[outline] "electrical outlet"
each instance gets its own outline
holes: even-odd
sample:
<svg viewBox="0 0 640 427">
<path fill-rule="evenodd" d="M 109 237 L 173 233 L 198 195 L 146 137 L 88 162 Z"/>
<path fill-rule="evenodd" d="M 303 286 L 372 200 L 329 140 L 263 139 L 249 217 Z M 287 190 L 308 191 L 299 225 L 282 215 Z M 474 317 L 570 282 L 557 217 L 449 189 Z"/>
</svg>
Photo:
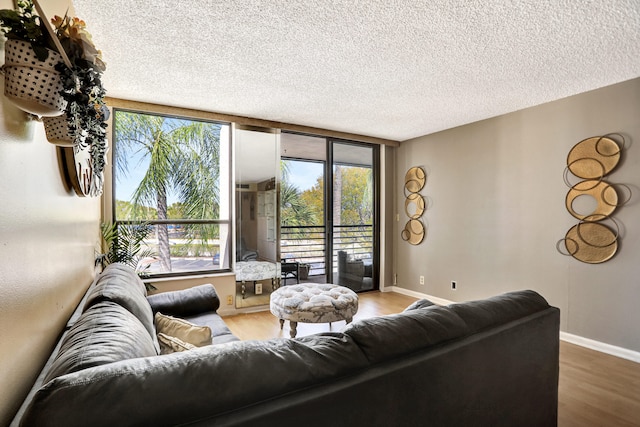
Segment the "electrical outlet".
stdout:
<svg viewBox="0 0 640 427">
<path fill-rule="evenodd" d="M 227 305 L 232 305 L 233 303 L 233 297 L 232 295 L 228 295 L 227 298 Z"/>
<path fill-rule="evenodd" d="M 455 281 L 451 281 L 451 288 L 452 290 L 456 290 L 457 288 L 457 282 Z"/>
<path fill-rule="evenodd" d="M 263 290 L 262 288 L 262 284 L 260 283 L 256 283 L 255 288 L 255 294 L 257 295 L 262 294 Z"/>
<path fill-rule="evenodd" d="M 419 281 L 420 285 L 424 285 L 425 284 L 425 280 L 424 276 L 421 275 L 419 278 Z"/>
</svg>

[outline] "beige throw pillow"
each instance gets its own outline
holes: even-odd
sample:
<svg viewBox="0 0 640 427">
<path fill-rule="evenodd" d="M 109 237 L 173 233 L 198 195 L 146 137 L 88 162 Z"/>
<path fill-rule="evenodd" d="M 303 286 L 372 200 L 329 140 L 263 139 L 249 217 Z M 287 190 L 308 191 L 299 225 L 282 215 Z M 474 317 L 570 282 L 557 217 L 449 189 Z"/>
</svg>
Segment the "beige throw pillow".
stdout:
<svg viewBox="0 0 640 427">
<path fill-rule="evenodd" d="M 160 354 L 167 354 L 189 350 L 193 349 L 197 347 L 192 344 L 183 341 L 175 337 L 169 336 L 163 333 L 158 333 L 158 340 L 160 347 Z"/>
<path fill-rule="evenodd" d="M 175 337 L 185 342 L 193 345 L 199 347 L 212 344 L 212 334 L 211 329 L 207 326 L 201 326 L 195 325 L 185 320 L 161 314 L 162 313 L 156 313 L 155 318 L 156 328 L 158 334 L 164 334 L 168 336 Z"/>
</svg>

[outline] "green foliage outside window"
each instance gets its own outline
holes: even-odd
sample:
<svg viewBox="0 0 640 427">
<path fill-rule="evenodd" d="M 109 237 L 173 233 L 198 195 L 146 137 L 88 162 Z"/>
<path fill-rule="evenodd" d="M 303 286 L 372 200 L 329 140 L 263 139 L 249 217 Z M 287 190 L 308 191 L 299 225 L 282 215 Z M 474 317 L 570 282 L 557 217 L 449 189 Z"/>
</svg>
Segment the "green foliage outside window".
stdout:
<svg viewBox="0 0 640 427">
<path fill-rule="evenodd" d="M 221 190 L 220 185 L 220 138 L 222 126 L 228 131 L 228 125 L 210 122 L 123 111 L 116 111 L 115 124 L 115 160 L 116 188 L 115 221 L 149 221 L 154 227 L 160 272 L 172 272 L 171 258 L 178 256 L 201 256 L 212 257 L 219 252 L 219 224 L 211 223 L 220 219 Z M 122 186 L 136 184 L 129 195 L 118 194 L 118 183 L 120 179 Z"/>
</svg>

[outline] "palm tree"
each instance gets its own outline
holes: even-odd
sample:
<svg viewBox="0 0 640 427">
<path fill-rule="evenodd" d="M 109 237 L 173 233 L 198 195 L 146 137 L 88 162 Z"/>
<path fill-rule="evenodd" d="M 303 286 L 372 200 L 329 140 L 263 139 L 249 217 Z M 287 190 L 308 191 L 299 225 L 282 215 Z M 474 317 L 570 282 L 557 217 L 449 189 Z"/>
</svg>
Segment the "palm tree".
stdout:
<svg viewBox="0 0 640 427">
<path fill-rule="evenodd" d="M 105 245 L 106 252 L 99 254 L 96 259 L 96 266 L 99 262 L 103 269 L 108 265 L 114 263 L 124 263 L 133 269 L 140 275 L 144 275 L 147 267 L 143 261 L 156 257 L 150 249 L 144 247 L 144 241 L 153 228 L 146 222 L 138 224 L 121 224 L 105 223 L 101 224 L 101 232 Z"/>
<path fill-rule="evenodd" d="M 280 214 L 281 218 L 281 225 L 290 226 L 306 226 L 313 225 L 317 222 L 316 214 L 309 205 L 305 203 L 301 197 L 302 191 L 290 181 L 290 177 L 289 162 L 284 159 L 281 163 L 281 181 L 280 200 L 281 210 Z"/>
<path fill-rule="evenodd" d="M 167 221 L 168 195 L 175 194 L 181 204 L 186 219 L 212 219 L 219 217 L 219 186 L 220 124 L 210 123 L 120 111 L 115 119 L 116 135 L 115 163 L 119 176 L 128 176 L 131 167 L 139 168 L 146 167 L 142 178 L 131 199 L 132 206 L 131 219 L 139 220 L 151 205 L 156 207 L 158 221 Z M 161 269 L 165 271 L 171 271 L 169 237 L 167 223 L 160 222 L 156 225 L 158 241 L 158 251 Z M 210 226 L 199 224 L 187 225 L 187 235 L 192 237 L 197 236 L 204 240 L 208 239 L 214 232 Z"/>
<path fill-rule="evenodd" d="M 282 225 L 293 226 L 306 226 L 316 224 L 316 216 L 314 211 L 304 201 L 301 197 L 301 191 L 294 185 L 286 181 L 281 183 L 281 221 Z"/>
</svg>

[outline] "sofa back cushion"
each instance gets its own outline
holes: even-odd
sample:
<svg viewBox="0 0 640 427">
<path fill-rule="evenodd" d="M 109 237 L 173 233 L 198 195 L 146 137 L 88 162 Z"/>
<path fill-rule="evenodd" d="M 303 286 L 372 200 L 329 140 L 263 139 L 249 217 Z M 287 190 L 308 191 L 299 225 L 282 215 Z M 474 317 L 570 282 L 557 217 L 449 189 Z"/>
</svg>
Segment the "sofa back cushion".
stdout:
<svg viewBox="0 0 640 427">
<path fill-rule="evenodd" d="M 98 279 L 94 287 L 90 290 L 84 306 L 84 311 L 88 310 L 93 305 L 103 301 L 110 301 L 120 305 L 131 313 L 140 321 L 156 344 L 157 341 L 152 310 L 146 298 L 146 289 L 143 283 L 134 270 L 123 264 L 115 263 L 107 266 Z"/>
<path fill-rule="evenodd" d="M 153 341 L 145 328 L 136 317 L 123 307 L 111 301 L 103 301 L 94 304 L 85 311 L 67 333 L 61 345 L 60 350 L 49 370 L 44 381 L 46 383 L 57 377 L 92 367 L 128 359 L 158 355 Z"/>
<path fill-rule="evenodd" d="M 508 292 L 482 300 L 472 301 L 461 303 L 452 304 L 447 307 L 456 313 L 468 325 L 471 333 L 509 322 L 549 308 L 549 305 L 543 297 L 534 291 L 530 290 Z"/>
<path fill-rule="evenodd" d="M 270 400 L 277 396 L 287 395 L 287 400 L 319 384 L 350 375 L 365 368 L 367 362 L 358 347 L 351 339 L 340 333 L 330 333 L 294 339 L 273 339 L 265 341 L 251 340 L 198 348 L 183 352 L 142 359 L 135 359 L 99 366 L 57 378 L 45 384 L 36 394 L 23 418 L 23 425 L 102 426 L 140 425 L 144 426 L 195 425 L 217 425 L 213 419 L 207 422 L 208 418 L 239 408 L 249 408 L 257 402 Z"/>
<path fill-rule="evenodd" d="M 483 300 L 452 304 L 446 307 L 433 305 L 427 300 L 419 301 L 409 306 L 407 310 L 399 314 L 362 320 L 348 325 L 344 333 L 355 340 L 372 363 L 390 359 L 399 355 L 407 354 L 492 327 L 510 322 L 549 308 L 548 302 L 536 292 L 528 290 L 511 292 Z"/>
<path fill-rule="evenodd" d="M 462 319 L 447 308 L 433 305 L 422 309 L 414 309 L 398 314 L 361 320 L 350 324 L 344 329 L 344 334 L 350 337 L 358 344 L 365 355 L 372 364 L 396 357 L 403 354 L 408 354 L 436 344 L 464 336 L 468 333 L 468 328 Z"/>
</svg>

